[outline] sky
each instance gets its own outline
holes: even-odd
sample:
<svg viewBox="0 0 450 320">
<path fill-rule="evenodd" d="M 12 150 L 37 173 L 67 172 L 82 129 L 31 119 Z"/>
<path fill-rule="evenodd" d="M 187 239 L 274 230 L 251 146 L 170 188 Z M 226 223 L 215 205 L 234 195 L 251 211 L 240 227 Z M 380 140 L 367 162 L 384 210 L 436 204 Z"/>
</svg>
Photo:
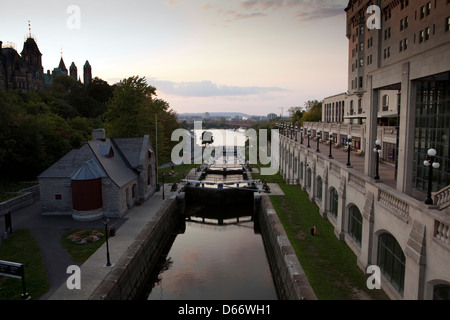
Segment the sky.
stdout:
<svg viewBox="0 0 450 320">
<path fill-rule="evenodd" d="M 45 72 L 57 68 L 62 54 L 67 69 L 74 62 L 82 79 L 83 66 L 87 59 L 92 67 L 93 77 L 99 77 L 111 85 L 131 76 L 145 77 L 148 84 L 157 88 L 157 97 L 168 102 L 171 108 L 178 113 L 231 112 L 240 112 L 252 115 L 265 115 L 272 113 L 288 115 L 288 109 L 295 106 L 303 106 L 307 100 L 316 100 L 347 91 L 348 63 L 347 59 L 348 43 L 345 34 L 345 10 L 348 0 L 130 0 L 126 1 L 44 0 L 20 0 L 12 1 L 0 0 L 0 40 L 3 44 L 14 43 L 20 53 L 29 30 L 29 24 L 41 52 Z"/>
</svg>

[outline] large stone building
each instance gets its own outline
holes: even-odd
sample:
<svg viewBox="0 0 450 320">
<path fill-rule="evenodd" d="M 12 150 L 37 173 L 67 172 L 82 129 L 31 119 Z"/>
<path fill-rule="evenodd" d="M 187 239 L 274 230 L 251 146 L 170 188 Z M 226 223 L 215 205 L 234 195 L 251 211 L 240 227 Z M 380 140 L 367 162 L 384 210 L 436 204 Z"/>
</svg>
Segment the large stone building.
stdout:
<svg viewBox="0 0 450 320">
<path fill-rule="evenodd" d="M 74 149 L 38 176 L 42 210 L 42 214 L 53 215 L 70 215 L 77 220 L 94 220 L 103 217 L 122 217 L 132 207 L 149 198 L 156 191 L 156 158 L 148 135 L 141 138 L 105 138 L 105 129 L 98 129 L 93 131 L 93 140 L 88 142 L 79 149 Z"/>
<path fill-rule="evenodd" d="M 53 69 L 51 73 L 49 69 L 45 74 L 42 62 L 42 54 L 39 49 L 35 38 L 30 32 L 26 37 L 21 55 L 19 55 L 14 45 L 10 44 L 4 46 L 2 41 L 0 41 L 0 90 L 12 90 L 16 89 L 25 91 L 42 90 L 50 86 L 55 77 L 69 74 L 62 57 L 58 67 Z M 92 79 L 92 68 L 87 60 L 84 67 L 84 84 L 90 83 Z M 77 68 L 73 62 L 70 68 L 70 76 L 77 80 Z"/>
<path fill-rule="evenodd" d="M 450 195 L 450 0 L 444 0 L 377 0 L 350 0 L 346 9 L 349 69 L 348 74 L 348 91 L 324 99 L 322 122 L 304 123 L 301 134 L 305 137 L 309 130 L 312 136 L 327 141 L 331 131 L 334 145 L 338 148 L 346 147 L 349 139 L 363 161 L 362 173 L 327 157 L 328 153 L 318 153 L 288 136 L 281 136 L 281 150 L 280 169 L 285 179 L 293 183 L 299 183 L 319 206 L 322 215 L 334 225 L 336 235 L 348 244 L 357 256 L 358 265 L 364 270 L 370 265 L 378 265 L 382 271 L 382 286 L 392 299 L 450 299 Z M 390 162 L 394 177 L 392 186 L 375 180 L 377 153 L 373 152 L 377 140 L 381 140 L 381 157 L 386 162 Z M 432 175 L 433 206 L 414 197 L 414 193 L 427 191 L 430 171 Z M 366 9 L 373 5 L 381 9 L 378 29 L 369 28 L 375 15 Z M 436 160 L 441 167 L 429 170 L 428 149 L 436 149 Z"/>
</svg>

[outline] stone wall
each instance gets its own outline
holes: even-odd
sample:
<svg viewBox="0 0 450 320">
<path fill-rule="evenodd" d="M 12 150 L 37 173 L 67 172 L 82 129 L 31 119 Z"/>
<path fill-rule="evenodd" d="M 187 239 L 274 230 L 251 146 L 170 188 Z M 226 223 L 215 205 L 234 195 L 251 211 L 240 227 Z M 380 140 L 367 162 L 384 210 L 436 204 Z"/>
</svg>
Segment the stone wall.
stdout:
<svg viewBox="0 0 450 320">
<path fill-rule="evenodd" d="M 259 218 L 266 250 L 272 270 L 273 277 L 278 291 L 279 299 L 284 300 L 318 300 L 304 272 L 293 248 L 276 213 L 268 196 L 264 195 L 260 199 Z"/>
<path fill-rule="evenodd" d="M 170 238 L 179 215 L 176 199 L 168 199 L 155 216 L 146 226 L 115 265 L 113 269 L 102 282 L 91 296 L 89 300 L 128 300 L 135 299 L 139 294 L 141 289 L 146 282 L 157 262 L 166 243 Z"/>
</svg>

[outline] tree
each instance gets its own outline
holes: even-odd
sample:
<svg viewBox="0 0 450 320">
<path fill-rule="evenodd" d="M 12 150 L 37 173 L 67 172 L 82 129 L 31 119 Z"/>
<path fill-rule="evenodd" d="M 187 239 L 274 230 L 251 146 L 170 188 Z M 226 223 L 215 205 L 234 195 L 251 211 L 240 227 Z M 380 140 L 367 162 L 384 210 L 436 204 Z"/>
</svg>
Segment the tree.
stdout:
<svg viewBox="0 0 450 320">
<path fill-rule="evenodd" d="M 151 124 L 152 120 L 150 106 L 152 103 L 152 95 L 155 95 L 156 89 L 146 83 L 145 77 L 134 76 L 123 80 L 115 87 L 112 98 L 107 104 L 107 110 L 105 116 L 105 125 L 108 136 L 113 137 L 139 137 L 151 133 Z"/>
<path fill-rule="evenodd" d="M 302 126 L 304 122 L 317 122 L 321 121 L 322 117 L 322 103 L 317 100 L 311 100 L 313 101 L 309 101 L 305 102 L 305 107 L 306 111 L 303 115 L 300 121 Z"/>
</svg>

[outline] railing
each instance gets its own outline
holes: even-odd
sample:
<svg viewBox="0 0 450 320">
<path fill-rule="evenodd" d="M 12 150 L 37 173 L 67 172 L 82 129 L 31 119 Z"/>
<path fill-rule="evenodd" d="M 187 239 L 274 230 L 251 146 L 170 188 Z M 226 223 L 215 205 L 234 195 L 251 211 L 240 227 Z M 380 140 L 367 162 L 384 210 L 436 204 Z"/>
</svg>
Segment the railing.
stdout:
<svg viewBox="0 0 450 320">
<path fill-rule="evenodd" d="M 439 240 L 448 245 L 450 245 L 450 229 L 449 225 L 437 220 L 435 220 L 436 222 L 435 234 L 434 236 Z"/>
<path fill-rule="evenodd" d="M 407 203 L 384 191 L 380 190 L 378 202 L 381 204 L 394 214 L 399 216 L 407 221 L 408 221 L 409 214 L 409 210 L 408 205 Z"/>
<path fill-rule="evenodd" d="M 432 194 L 434 202 L 437 207 L 438 210 L 442 210 L 449 206 L 450 206 L 450 185 L 439 191 L 437 192 Z"/>
</svg>

